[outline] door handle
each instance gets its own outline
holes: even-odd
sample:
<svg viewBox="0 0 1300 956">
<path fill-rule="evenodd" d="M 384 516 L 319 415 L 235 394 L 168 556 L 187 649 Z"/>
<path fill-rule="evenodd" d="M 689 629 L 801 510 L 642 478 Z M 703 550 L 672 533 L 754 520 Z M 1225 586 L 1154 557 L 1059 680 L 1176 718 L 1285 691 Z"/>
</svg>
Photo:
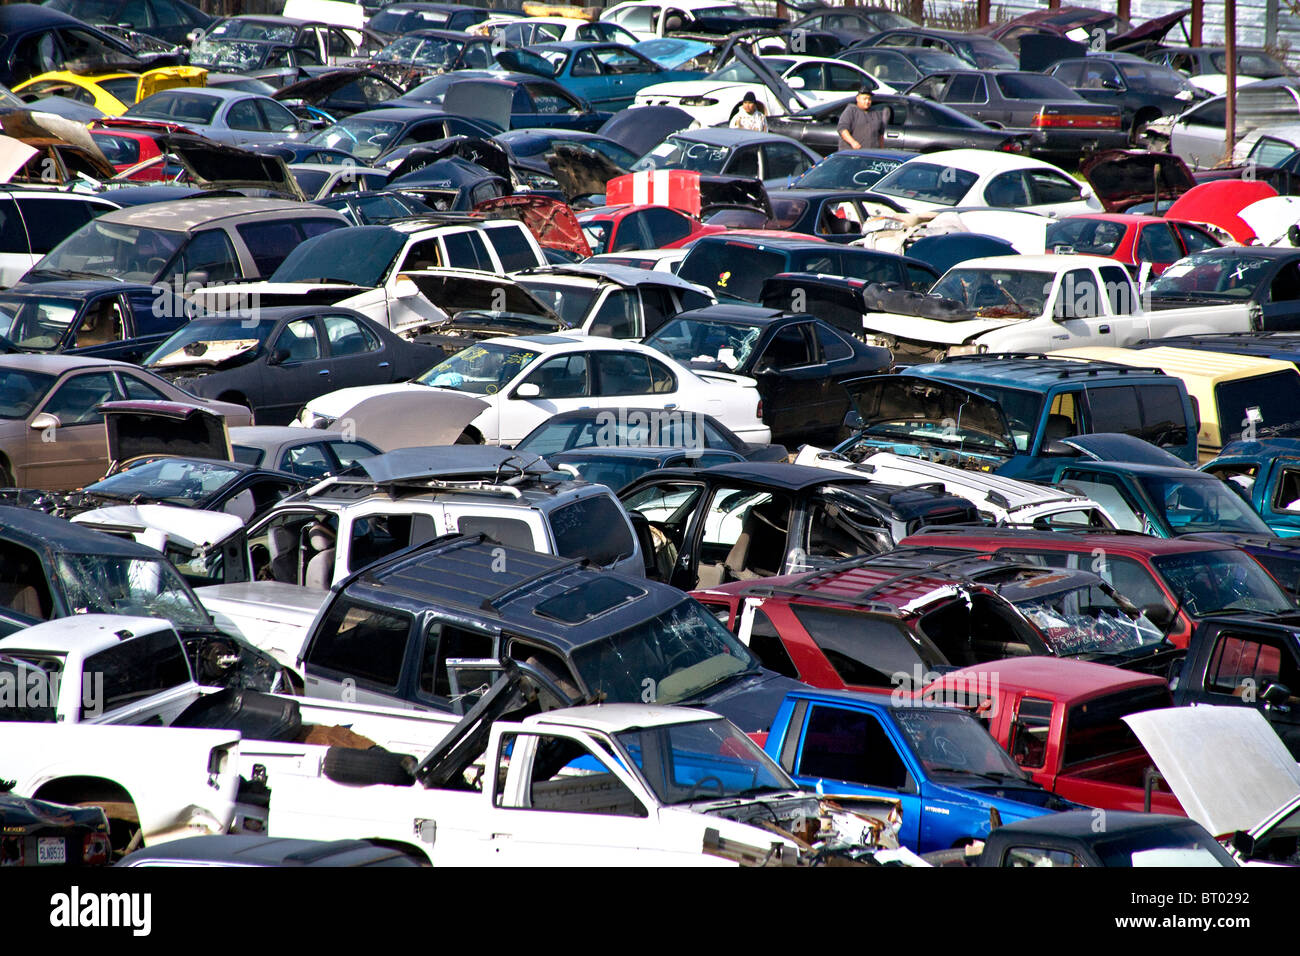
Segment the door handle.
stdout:
<svg viewBox="0 0 1300 956">
<path fill-rule="evenodd" d="M 1099 333 L 1104 334 L 1109 334 L 1111 330 L 1110 325 L 1101 325 L 1099 328 Z"/>
<path fill-rule="evenodd" d="M 389 368 L 391 363 L 387 361 L 379 363 L 378 368 Z"/>
<path fill-rule="evenodd" d="M 319 375 L 324 376 L 329 376 L 329 369 L 323 369 L 318 372 Z"/>
</svg>

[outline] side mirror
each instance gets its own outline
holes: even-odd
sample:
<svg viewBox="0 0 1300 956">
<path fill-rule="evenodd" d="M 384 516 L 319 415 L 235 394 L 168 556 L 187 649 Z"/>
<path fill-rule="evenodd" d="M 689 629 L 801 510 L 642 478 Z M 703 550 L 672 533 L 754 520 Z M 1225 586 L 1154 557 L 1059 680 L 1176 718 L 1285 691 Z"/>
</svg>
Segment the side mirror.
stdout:
<svg viewBox="0 0 1300 956">
<path fill-rule="evenodd" d="M 310 120 L 304 119 L 299 119 L 296 125 L 297 132 L 311 132 L 317 128 L 315 124 Z"/>
<path fill-rule="evenodd" d="M 1289 700 L 1291 696 L 1291 692 L 1287 686 L 1279 683 L 1269 683 L 1264 689 L 1260 699 L 1271 706 L 1278 706 L 1285 705 Z"/>
<path fill-rule="evenodd" d="M 526 382 L 519 385 L 512 394 L 512 398 L 523 399 L 534 399 L 540 397 L 540 388 L 536 383 Z"/>
<path fill-rule="evenodd" d="M 804 89 L 806 85 L 804 79 L 800 77 L 792 77 L 786 80 L 786 84 L 792 89 L 796 90 L 800 90 Z"/>
<path fill-rule="evenodd" d="M 1124 88 L 1120 82 L 1113 79 L 1104 79 L 1102 82 L 1102 88 L 1106 90 L 1115 91 L 1122 91 Z"/>
<path fill-rule="evenodd" d="M 278 348 L 273 351 L 268 360 L 268 365 L 280 365 L 288 361 L 291 355 L 290 351 L 286 348 Z"/>
<path fill-rule="evenodd" d="M 1153 602 L 1142 606 L 1141 610 L 1144 616 L 1153 624 L 1162 631 L 1166 631 L 1174 620 L 1173 609 L 1163 602 Z"/>
<path fill-rule="evenodd" d="M 202 36 L 203 30 L 195 28 L 186 35 L 186 39 L 188 43 L 192 44 Z"/>
<path fill-rule="evenodd" d="M 29 428 L 38 431 L 43 431 L 50 428 L 58 428 L 62 424 L 60 419 L 57 415 L 50 413 L 44 412 L 35 416 L 29 423 Z"/>
</svg>

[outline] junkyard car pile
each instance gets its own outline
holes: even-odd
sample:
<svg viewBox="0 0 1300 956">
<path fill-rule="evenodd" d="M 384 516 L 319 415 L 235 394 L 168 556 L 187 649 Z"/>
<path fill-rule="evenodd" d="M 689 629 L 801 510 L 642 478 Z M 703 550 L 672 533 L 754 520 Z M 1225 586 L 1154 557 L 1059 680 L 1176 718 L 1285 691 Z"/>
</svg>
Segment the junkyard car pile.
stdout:
<svg viewBox="0 0 1300 956">
<path fill-rule="evenodd" d="M 1180 14 L 1137 25 L 1082 7 L 959 33 L 874 8 L 817 7 L 793 23 L 750 1 L 628 0 L 601 8 L 289 0 L 278 12 L 221 17 L 174 0 L 0 6 L 0 816 L 0 865 L 607 865 L 1132 866 L 1300 864 L 1300 82 L 1280 59 L 1239 50 L 1236 146 L 1224 141 L 1223 50 L 1165 43 Z"/>
</svg>

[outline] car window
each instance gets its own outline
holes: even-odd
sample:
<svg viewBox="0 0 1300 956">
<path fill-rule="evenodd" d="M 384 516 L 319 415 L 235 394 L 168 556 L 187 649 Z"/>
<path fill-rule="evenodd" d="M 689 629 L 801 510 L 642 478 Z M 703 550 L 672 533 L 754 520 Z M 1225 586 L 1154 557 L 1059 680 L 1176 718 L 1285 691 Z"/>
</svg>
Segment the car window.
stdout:
<svg viewBox="0 0 1300 956">
<path fill-rule="evenodd" d="M 1077 269 L 1068 271 L 1063 277 L 1055 300 L 1053 315 L 1058 320 L 1088 318 L 1097 317 L 1103 313 L 1098 285 L 1094 275 L 1089 269 Z M 1102 431 L 1113 431 L 1116 429 L 1096 429 Z"/>
<path fill-rule="evenodd" d="M 1206 689 L 1240 698 L 1250 689 L 1256 700 L 1270 684 L 1281 684 L 1292 689 L 1300 687 L 1294 657 L 1269 637 L 1225 634 L 1217 643 L 1206 671 Z"/>
<path fill-rule="evenodd" d="M 815 323 L 816 334 L 822 353 L 823 361 L 836 361 L 851 358 L 853 354 L 853 349 L 840 335 L 824 323 Z"/>
<path fill-rule="evenodd" d="M 509 273 L 540 264 L 523 226 L 486 229 L 483 234 L 495 250 L 502 264 L 502 271 Z"/>
<path fill-rule="evenodd" d="M 38 255 L 45 255 L 70 235 L 98 215 L 109 210 L 107 206 L 70 199 L 66 200 L 31 196 L 19 196 L 16 200 L 31 241 L 31 253 Z M 3 251 L 19 251 L 6 245 Z"/>
<path fill-rule="evenodd" d="M 295 221 L 285 221 L 264 220 L 256 222 L 243 223 L 236 226 L 236 231 L 244 242 L 253 258 L 259 275 L 267 276 L 274 272 L 292 250 L 303 241 L 303 234 Z"/>
<path fill-rule="evenodd" d="M 653 390 L 654 384 L 647 357 L 637 353 L 599 352 L 593 354 L 599 378 L 599 394 L 605 396 L 650 394 Z"/>
<path fill-rule="evenodd" d="M 635 551 L 635 541 L 622 507 L 609 494 L 598 494 L 556 508 L 548 516 L 558 556 L 569 558 L 588 558 L 594 565 L 607 566 L 632 556 Z"/>
<path fill-rule="evenodd" d="M 226 114 L 226 123 L 232 129 L 251 131 L 263 131 L 267 129 L 263 116 L 257 108 L 256 102 L 250 98 L 233 103 Z"/>
<path fill-rule="evenodd" d="M 583 352 L 555 357 L 541 362 L 527 377 L 524 381 L 539 386 L 539 399 L 548 399 L 582 397 L 589 394 L 589 374 L 587 357 Z"/>
<path fill-rule="evenodd" d="M 1063 175 L 1048 170 L 1030 169 L 1024 171 L 1031 195 L 1031 202 L 1036 205 L 1043 204 L 1072 202 L 1081 199 L 1081 191 L 1077 182 Z"/>
<path fill-rule="evenodd" d="M 395 689 L 399 679 L 411 623 L 411 617 L 404 612 L 370 607 L 339 599 L 326 616 L 307 655 L 313 668 L 325 668 L 389 689 Z"/>
<path fill-rule="evenodd" d="M 284 451 L 277 466 L 279 470 L 307 478 L 319 478 L 331 472 L 333 464 L 320 443 L 310 443 L 291 447 Z"/>
<path fill-rule="evenodd" d="M 763 145 L 764 167 L 764 178 L 790 177 L 800 175 L 814 164 L 804 153 L 792 144 L 775 143 Z"/>
<path fill-rule="evenodd" d="M 811 328 L 811 323 L 795 323 L 784 327 L 777 332 L 765 348 L 755 367 L 759 371 L 766 369 L 777 371 L 809 365 L 813 362 L 808 333 Z"/>
<path fill-rule="evenodd" d="M 223 229 L 212 229 L 195 234 L 183 248 L 173 267 L 171 275 L 182 274 L 186 283 L 195 282 L 205 285 L 212 282 L 233 280 L 241 276 L 242 272 L 238 265 L 233 245 Z"/>
<path fill-rule="evenodd" d="M 461 268 L 495 272 L 496 268 L 481 236 L 475 231 L 451 232 L 442 238 L 447 254 L 447 267 L 452 268 Z"/>
<path fill-rule="evenodd" d="M 591 322 L 590 334 L 618 338 L 631 338 L 640 336 L 636 290 L 617 289 L 609 292 L 597 310 Z"/>
<path fill-rule="evenodd" d="M 289 322 L 277 338 L 273 351 L 286 350 L 288 354 L 285 363 L 294 363 L 321 359 L 321 352 L 314 321 L 308 317 Z"/>
<path fill-rule="evenodd" d="M 984 200 L 990 207 L 1001 208 L 1012 208 L 1030 205 L 1030 199 L 1024 183 L 1023 170 L 1013 170 L 994 177 L 984 189 Z"/>
<path fill-rule="evenodd" d="M 293 132 L 298 129 L 298 122 L 296 118 L 288 109 L 269 99 L 259 99 L 254 102 L 262 118 L 263 128 L 270 131 Z"/>
<path fill-rule="evenodd" d="M 380 343 L 376 335 L 352 317 L 339 315 L 324 316 L 323 321 L 331 355 L 336 358 L 361 354 L 379 349 Z"/>
<path fill-rule="evenodd" d="M 909 779 L 907 769 L 895 746 L 879 719 L 872 714 L 825 705 L 813 705 L 810 709 L 797 772 L 801 776 L 829 779 L 893 790 L 905 789 Z"/>
<path fill-rule="evenodd" d="M 168 396 L 154 386 L 131 374 L 121 373 L 121 378 L 124 393 L 126 398 L 132 400 L 168 400 Z"/>
<path fill-rule="evenodd" d="M 0 253 L 20 253 L 25 254 L 31 251 L 23 220 L 13 199 L 0 199 Z"/>
<path fill-rule="evenodd" d="M 1186 247 L 1186 251 L 1189 255 L 1206 249 L 1219 247 L 1220 243 L 1204 230 L 1191 224 L 1176 223 L 1175 226 Z"/>
<path fill-rule="evenodd" d="M 63 427 L 101 422 L 104 416 L 95 409 L 100 404 L 120 398 L 117 381 L 112 373 L 106 371 L 76 375 L 69 378 L 54 391 L 43 408 L 42 412 L 57 415 Z"/>
<path fill-rule="evenodd" d="M 527 94 L 532 100 L 532 112 L 545 115 L 572 114 L 580 112 L 578 105 L 559 90 L 535 85 L 526 85 Z"/>
<path fill-rule="evenodd" d="M 524 550 L 536 550 L 536 544 L 532 527 L 526 522 L 519 519 L 485 515 L 465 515 L 457 518 L 457 529 L 459 533 L 472 535 L 481 534 L 502 546 Z"/>
<path fill-rule="evenodd" d="M 727 175 L 759 178 L 758 155 L 758 147 L 745 147 L 734 150 L 725 170 Z"/>
<path fill-rule="evenodd" d="M 1137 303 L 1132 283 L 1127 273 L 1121 266 L 1103 266 L 1099 270 L 1112 314 L 1130 314 Z"/>
</svg>

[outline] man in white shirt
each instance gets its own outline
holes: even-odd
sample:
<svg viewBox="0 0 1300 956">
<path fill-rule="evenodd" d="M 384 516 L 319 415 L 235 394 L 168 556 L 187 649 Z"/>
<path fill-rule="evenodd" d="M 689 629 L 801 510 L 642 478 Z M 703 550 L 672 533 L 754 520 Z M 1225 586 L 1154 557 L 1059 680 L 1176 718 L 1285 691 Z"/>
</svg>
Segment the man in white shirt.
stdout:
<svg viewBox="0 0 1300 956">
<path fill-rule="evenodd" d="M 743 97 L 740 107 L 731 119 L 730 127 L 734 128 L 760 132 L 767 132 L 766 116 L 760 105 L 754 92 L 748 91 Z"/>
</svg>

